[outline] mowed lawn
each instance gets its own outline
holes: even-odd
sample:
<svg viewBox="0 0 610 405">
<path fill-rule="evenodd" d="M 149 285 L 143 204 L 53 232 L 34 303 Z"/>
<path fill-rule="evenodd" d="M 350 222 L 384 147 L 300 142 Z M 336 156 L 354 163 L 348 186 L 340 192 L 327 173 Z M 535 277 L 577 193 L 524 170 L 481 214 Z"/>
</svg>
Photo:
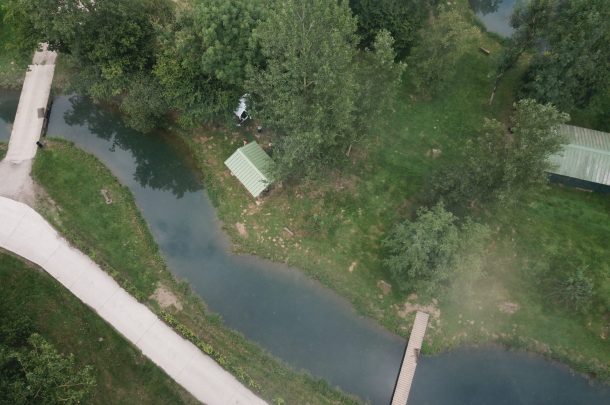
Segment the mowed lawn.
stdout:
<svg viewBox="0 0 610 405">
<path fill-rule="evenodd" d="M 5 253 L 0 252 L 0 293 L 4 307 L 8 310 L 26 315 L 33 321 L 34 330 L 54 345 L 57 350 L 64 354 L 73 354 L 78 365 L 92 365 L 96 383 L 89 404 L 194 404 L 199 403 L 174 382 L 161 370 L 144 356 L 98 316 L 95 312 L 81 302 L 42 270 Z"/>
</svg>

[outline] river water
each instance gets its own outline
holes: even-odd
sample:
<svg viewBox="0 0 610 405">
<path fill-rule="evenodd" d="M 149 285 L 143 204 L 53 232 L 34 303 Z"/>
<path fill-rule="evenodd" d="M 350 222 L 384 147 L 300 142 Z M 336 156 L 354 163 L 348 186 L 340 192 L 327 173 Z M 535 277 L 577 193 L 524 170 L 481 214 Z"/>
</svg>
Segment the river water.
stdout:
<svg viewBox="0 0 610 405">
<path fill-rule="evenodd" d="M 510 18 L 515 7 L 527 0 L 469 0 L 470 5 L 475 13 L 484 24 L 488 31 L 496 33 L 503 37 L 508 37 L 512 35 L 513 29 L 510 24 Z"/>
<path fill-rule="evenodd" d="M 49 126 L 49 135 L 69 139 L 104 162 L 132 192 L 171 270 L 177 277 L 187 280 L 213 311 L 219 313 L 227 324 L 298 369 L 304 369 L 374 404 L 389 403 L 406 341 L 356 314 L 346 301 L 295 269 L 250 256 L 231 254 L 229 243 L 195 171 L 173 145 L 162 137 L 142 135 L 124 127 L 119 116 L 81 98 L 60 96 L 55 98 Z M 409 404 L 609 404 L 610 396 L 607 388 L 590 385 L 586 379 L 572 374 L 568 369 L 535 356 L 496 349 L 463 349 L 420 360 Z M 16 109 L 18 94 L 0 91 L 0 140 L 8 138 L 7 130 Z"/>
</svg>

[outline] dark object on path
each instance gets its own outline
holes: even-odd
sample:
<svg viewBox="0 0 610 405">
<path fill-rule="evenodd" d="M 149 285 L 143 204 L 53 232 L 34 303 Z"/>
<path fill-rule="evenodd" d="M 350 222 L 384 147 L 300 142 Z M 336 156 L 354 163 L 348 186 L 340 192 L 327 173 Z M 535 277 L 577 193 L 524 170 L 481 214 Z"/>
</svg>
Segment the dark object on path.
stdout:
<svg viewBox="0 0 610 405">
<path fill-rule="evenodd" d="M 45 108 L 38 108 L 37 111 L 38 114 L 38 118 L 45 118 Z"/>
<path fill-rule="evenodd" d="M 36 145 L 41 149 L 44 148 L 45 145 L 40 141 L 36 141 Z"/>
</svg>

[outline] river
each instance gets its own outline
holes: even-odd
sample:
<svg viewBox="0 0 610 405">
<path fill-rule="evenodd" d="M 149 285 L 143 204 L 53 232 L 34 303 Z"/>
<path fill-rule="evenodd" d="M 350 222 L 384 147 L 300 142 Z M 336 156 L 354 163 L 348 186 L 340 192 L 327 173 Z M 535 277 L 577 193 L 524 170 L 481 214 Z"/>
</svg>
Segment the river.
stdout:
<svg viewBox="0 0 610 405">
<path fill-rule="evenodd" d="M 230 254 L 230 245 L 196 172 L 176 147 L 161 136 L 146 136 L 126 128 L 117 114 L 94 105 L 82 97 L 55 96 L 49 127 L 49 136 L 59 136 L 75 142 L 78 146 L 95 155 L 131 190 L 172 272 L 179 278 L 187 280 L 213 311 L 219 313 L 227 324 L 298 369 L 304 369 L 374 404 L 389 403 L 405 344 L 405 340 L 386 331 L 375 323 L 359 316 L 347 302 L 317 282 L 311 280 L 296 269 L 250 256 Z M 423 358 L 418 367 L 410 404 L 486 404 L 490 403 L 535 404 L 583 403 L 592 404 L 608 404 L 610 395 L 607 388 L 589 384 L 585 378 L 572 374 L 568 369 L 538 357 L 495 348 L 491 349 L 463 349 L 437 356 Z M 8 138 L 7 130 L 14 114 L 18 93 L 0 92 L 0 140 Z"/>
<path fill-rule="evenodd" d="M 510 23 L 511 16 L 515 7 L 527 0 L 468 0 L 474 12 L 483 23 L 488 31 L 493 32 L 503 37 L 509 37 L 513 34 L 513 29 Z"/>
</svg>

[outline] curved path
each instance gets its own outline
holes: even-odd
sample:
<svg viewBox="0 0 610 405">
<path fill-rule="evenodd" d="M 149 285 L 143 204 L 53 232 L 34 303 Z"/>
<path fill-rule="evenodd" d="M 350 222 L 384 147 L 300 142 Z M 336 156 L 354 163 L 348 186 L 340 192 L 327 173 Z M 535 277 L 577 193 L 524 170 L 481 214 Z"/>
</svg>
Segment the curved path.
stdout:
<svg viewBox="0 0 610 405">
<path fill-rule="evenodd" d="M 0 248 L 14 253 L 40 266 L 98 314 L 197 399 L 207 404 L 261 404 L 265 403 L 213 360 L 194 345 L 180 336 L 144 305 L 140 303 L 123 289 L 105 272 L 85 255 L 73 247 L 53 229 L 51 225 L 29 206 L 13 199 L 32 200 L 27 195 L 32 182 L 30 176 L 31 162 L 35 155 L 44 119 L 38 115 L 38 109 L 46 107 L 53 75 L 55 53 L 46 51 L 46 47 L 34 55 L 34 65 L 30 65 L 22 91 L 6 157 L 0 164 Z"/>
<path fill-rule="evenodd" d="M 4 197 L 0 198 L 0 247 L 16 254 L 40 266 L 83 302 L 92 308 L 106 321 L 131 342 L 178 383 L 198 399 L 207 404 L 265 404 L 257 397 L 209 357 L 205 355 L 194 345 L 181 337 L 148 309 L 125 291 L 106 273 L 84 254 L 70 246 L 40 215 L 27 205 Z"/>
</svg>

